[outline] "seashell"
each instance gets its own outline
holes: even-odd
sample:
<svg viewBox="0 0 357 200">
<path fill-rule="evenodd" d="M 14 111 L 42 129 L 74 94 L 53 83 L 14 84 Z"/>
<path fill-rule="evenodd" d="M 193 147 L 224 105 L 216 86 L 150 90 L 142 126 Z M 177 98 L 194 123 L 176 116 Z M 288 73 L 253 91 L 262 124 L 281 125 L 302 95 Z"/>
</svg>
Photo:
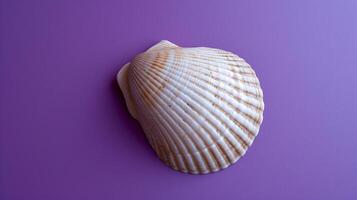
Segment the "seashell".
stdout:
<svg viewBox="0 0 357 200">
<path fill-rule="evenodd" d="M 140 123 L 150 144 L 160 159 L 170 167 L 181 172 L 196 174 L 204 174 L 218 171 L 231 165 L 244 155 L 257 135 L 263 119 L 263 112 L 264 108 L 263 95 L 258 78 L 252 68 L 243 59 L 232 53 L 218 49 L 202 47 L 192 48 L 183 48 L 164 40 L 138 55 L 129 63 L 123 66 L 117 76 L 118 83 L 124 95 L 128 109 L 133 118 L 137 119 Z"/>
</svg>

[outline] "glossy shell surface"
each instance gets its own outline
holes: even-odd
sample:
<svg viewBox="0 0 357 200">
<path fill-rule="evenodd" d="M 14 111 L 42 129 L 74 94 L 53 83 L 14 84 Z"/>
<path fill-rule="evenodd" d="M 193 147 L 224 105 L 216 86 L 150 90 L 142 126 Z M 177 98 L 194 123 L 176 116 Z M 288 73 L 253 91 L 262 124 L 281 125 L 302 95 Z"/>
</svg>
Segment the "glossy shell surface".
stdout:
<svg viewBox="0 0 357 200">
<path fill-rule="evenodd" d="M 245 154 L 247 150 L 252 144 L 259 131 L 263 118 L 264 103 L 262 89 L 254 71 L 245 60 L 232 53 L 222 50 L 204 47 L 186 48 L 180 47 L 168 41 L 162 41 L 150 49 L 138 55 L 129 63 L 122 67 L 117 76 L 118 82 L 126 100 L 128 109 L 132 116 L 139 121 L 150 144 L 160 159 L 173 169 L 183 172 L 195 174 L 204 174 L 218 171 L 225 168 L 234 163 Z"/>
</svg>

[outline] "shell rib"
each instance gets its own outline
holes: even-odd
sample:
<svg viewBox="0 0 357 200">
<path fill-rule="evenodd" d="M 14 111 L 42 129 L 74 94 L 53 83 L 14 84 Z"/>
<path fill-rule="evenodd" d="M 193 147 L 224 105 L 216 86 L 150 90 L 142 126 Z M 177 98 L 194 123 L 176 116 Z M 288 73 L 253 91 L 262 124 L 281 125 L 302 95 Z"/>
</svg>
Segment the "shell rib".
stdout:
<svg viewBox="0 0 357 200">
<path fill-rule="evenodd" d="M 164 40 L 134 58 L 131 63 L 126 64 L 119 72 L 117 76 L 118 82 L 126 100 L 127 106 L 131 115 L 139 121 L 149 142 L 161 160 L 173 169 L 183 172 L 195 174 L 204 174 L 214 172 L 223 169 L 236 162 L 248 149 L 257 135 L 263 119 L 264 104 L 263 99 L 263 93 L 260 87 L 259 81 L 250 65 L 243 59 L 232 53 L 217 49 L 203 47 L 191 48 L 183 48 Z"/>
</svg>

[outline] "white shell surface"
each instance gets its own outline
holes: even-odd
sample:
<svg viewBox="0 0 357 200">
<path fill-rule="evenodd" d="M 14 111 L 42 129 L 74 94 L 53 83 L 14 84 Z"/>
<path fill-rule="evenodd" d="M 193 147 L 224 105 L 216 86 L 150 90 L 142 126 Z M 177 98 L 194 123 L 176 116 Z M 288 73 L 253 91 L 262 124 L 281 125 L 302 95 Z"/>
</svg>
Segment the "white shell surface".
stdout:
<svg viewBox="0 0 357 200">
<path fill-rule="evenodd" d="M 263 95 L 258 79 L 252 68 L 243 59 L 232 53 L 217 49 L 203 47 L 189 48 L 179 47 L 167 41 L 162 41 L 147 51 L 138 55 L 121 69 L 117 76 L 120 87 L 124 94 L 129 111 L 133 117 L 139 121 L 149 142 L 161 160 L 173 169 L 183 172 L 195 174 L 204 174 L 214 172 L 223 169 L 236 162 L 248 149 L 257 135 L 263 119 L 263 112 L 264 108 Z"/>
</svg>

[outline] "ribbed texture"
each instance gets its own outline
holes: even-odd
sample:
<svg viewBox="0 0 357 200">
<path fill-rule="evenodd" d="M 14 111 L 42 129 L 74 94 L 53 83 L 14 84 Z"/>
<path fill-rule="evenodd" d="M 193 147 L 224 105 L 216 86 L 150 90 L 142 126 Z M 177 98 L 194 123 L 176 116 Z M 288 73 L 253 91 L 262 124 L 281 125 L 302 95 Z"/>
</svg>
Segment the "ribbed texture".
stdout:
<svg viewBox="0 0 357 200">
<path fill-rule="evenodd" d="M 134 58 L 128 67 L 127 78 L 130 94 L 137 113 L 137 118 L 142 126 L 149 142 L 161 160 L 174 169 L 184 172 L 196 174 L 203 174 L 217 171 L 226 167 L 237 161 L 246 151 L 258 133 L 261 122 L 262 124 L 264 106 L 263 95 L 259 82 L 252 68 L 241 58 L 229 52 L 210 48 L 182 48 L 165 41 Z"/>
</svg>

